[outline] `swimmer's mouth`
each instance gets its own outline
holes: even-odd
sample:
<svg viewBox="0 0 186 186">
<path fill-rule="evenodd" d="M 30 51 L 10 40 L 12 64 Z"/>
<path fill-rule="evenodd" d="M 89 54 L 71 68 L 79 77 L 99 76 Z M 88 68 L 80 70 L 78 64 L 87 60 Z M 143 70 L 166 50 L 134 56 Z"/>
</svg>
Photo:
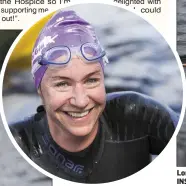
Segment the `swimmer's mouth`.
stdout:
<svg viewBox="0 0 186 186">
<path fill-rule="evenodd" d="M 83 112 L 65 112 L 66 114 L 74 118 L 80 118 L 84 117 L 89 114 L 94 107 L 90 109 Z"/>
</svg>

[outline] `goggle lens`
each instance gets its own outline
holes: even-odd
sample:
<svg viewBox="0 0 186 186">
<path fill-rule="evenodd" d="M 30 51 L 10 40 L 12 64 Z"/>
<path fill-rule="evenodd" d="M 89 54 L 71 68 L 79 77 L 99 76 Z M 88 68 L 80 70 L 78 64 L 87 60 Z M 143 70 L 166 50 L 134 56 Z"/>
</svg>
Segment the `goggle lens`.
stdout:
<svg viewBox="0 0 186 186">
<path fill-rule="evenodd" d="M 66 47 L 55 47 L 51 49 L 46 52 L 44 56 L 44 60 L 47 61 L 54 63 L 67 63 L 69 61 L 70 57 L 70 52 L 68 48 Z"/>
<path fill-rule="evenodd" d="M 101 55 L 101 48 L 96 45 L 93 43 L 86 43 L 86 44 L 82 46 L 82 52 L 85 58 L 89 60 L 98 59 Z"/>
</svg>

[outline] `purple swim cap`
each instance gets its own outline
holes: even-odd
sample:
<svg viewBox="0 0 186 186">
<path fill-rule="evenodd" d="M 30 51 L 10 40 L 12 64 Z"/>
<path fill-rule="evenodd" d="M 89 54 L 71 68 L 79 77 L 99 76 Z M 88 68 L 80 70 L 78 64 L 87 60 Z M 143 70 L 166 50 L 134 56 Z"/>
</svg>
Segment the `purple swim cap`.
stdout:
<svg viewBox="0 0 186 186">
<path fill-rule="evenodd" d="M 54 14 L 53 16 L 46 24 L 39 35 L 34 46 L 32 53 L 32 72 L 34 79 L 36 88 L 38 88 L 40 84 L 46 70 L 47 70 L 47 66 L 45 65 L 40 65 L 38 62 L 41 58 L 44 53 L 49 49 L 56 46 L 65 45 L 69 47 L 76 47 L 88 42 L 97 43 L 99 44 L 99 41 L 92 26 L 87 22 L 81 18 L 73 11 L 61 11 L 61 10 Z M 103 69 L 103 64 L 101 61 L 101 65 Z"/>
</svg>

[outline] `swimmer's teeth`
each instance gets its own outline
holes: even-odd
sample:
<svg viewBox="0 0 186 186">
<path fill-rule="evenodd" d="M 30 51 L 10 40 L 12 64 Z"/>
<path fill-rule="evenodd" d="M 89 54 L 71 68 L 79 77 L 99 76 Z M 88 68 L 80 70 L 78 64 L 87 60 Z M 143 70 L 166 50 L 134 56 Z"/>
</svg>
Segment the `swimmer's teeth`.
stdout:
<svg viewBox="0 0 186 186">
<path fill-rule="evenodd" d="M 86 111 L 84 112 L 80 113 L 70 112 L 66 112 L 71 116 L 77 118 L 83 117 L 87 115 L 89 112 L 90 111 Z"/>
</svg>

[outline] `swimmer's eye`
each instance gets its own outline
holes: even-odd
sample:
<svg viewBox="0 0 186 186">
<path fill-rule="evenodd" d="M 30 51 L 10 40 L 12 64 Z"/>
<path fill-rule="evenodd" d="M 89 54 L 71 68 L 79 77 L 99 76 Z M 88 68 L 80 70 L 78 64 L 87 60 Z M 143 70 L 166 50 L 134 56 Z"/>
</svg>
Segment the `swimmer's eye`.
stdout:
<svg viewBox="0 0 186 186">
<path fill-rule="evenodd" d="M 89 78 L 86 80 L 86 84 L 91 87 L 97 86 L 100 82 L 100 79 L 98 78 Z"/>
<path fill-rule="evenodd" d="M 64 81 L 65 82 L 59 82 L 54 85 L 57 87 L 65 87 L 63 88 L 70 86 L 70 84 L 69 83 Z"/>
<path fill-rule="evenodd" d="M 95 83 L 99 80 L 96 78 L 89 78 L 87 81 L 87 83 Z"/>
</svg>

